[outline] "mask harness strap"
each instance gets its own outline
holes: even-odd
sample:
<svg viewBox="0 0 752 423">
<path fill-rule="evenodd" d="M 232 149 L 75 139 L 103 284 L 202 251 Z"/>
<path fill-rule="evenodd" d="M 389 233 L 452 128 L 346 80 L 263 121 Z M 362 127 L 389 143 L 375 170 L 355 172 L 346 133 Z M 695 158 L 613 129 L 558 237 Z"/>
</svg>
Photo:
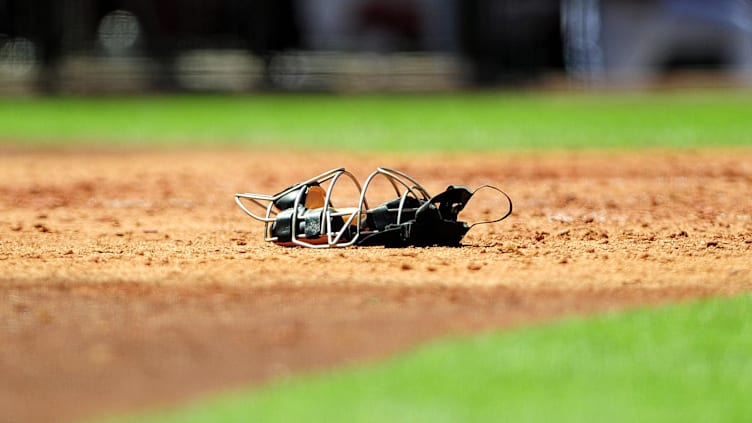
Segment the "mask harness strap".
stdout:
<svg viewBox="0 0 752 423">
<path fill-rule="evenodd" d="M 477 225 L 496 223 L 501 221 L 507 218 L 512 214 L 513 206 L 510 196 L 500 189 L 496 187 L 489 185 L 483 185 L 473 190 L 472 195 L 483 189 L 488 189 L 493 190 L 497 192 L 503 196 L 506 200 L 508 204 L 508 208 L 505 214 L 502 215 L 496 219 L 492 220 L 475 222 L 469 225 L 470 229 L 471 228 Z"/>
</svg>

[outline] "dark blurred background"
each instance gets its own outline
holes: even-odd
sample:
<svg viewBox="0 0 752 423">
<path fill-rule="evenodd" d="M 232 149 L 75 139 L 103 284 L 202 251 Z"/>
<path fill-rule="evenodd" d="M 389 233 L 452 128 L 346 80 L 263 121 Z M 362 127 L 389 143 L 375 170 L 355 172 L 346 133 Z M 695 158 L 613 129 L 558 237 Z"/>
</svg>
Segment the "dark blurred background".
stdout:
<svg viewBox="0 0 752 423">
<path fill-rule="evenodd" d="M 748 85 L 752 66 L 752 0 L 284 0 L 0 0 L 0 93 L 218 92 L 277 91 L 449 90 L 488 86 L 525 86 L 531 84 L 558 83 L 590 85 L 647 85 L 675 75 L 701 75 L 700 79 Z"/>
</svg>

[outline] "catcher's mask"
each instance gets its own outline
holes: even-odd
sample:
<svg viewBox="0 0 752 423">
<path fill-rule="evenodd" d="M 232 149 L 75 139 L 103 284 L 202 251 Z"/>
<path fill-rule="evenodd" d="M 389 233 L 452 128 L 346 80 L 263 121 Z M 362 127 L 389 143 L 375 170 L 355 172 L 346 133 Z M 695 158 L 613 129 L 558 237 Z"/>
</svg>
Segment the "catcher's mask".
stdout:
<svg viewBox="0 0 752 423">
<path fill-rule="evenodd" d="M 473 191 L 462 185 L 450 185 L 444 192 L 432 197 L 420 184 L 407 174 L 393 169 L 378 167 L 365 181 L 362 188 L 355 177 L 343 168 L 333 169 L 322 174 L 294 185 L 274 195 L 247 193 L 235 193 L 235 201 L 244 212 L 255 219 L 265 223 L 265 240 L 286 246 L 301 246 L 315 248 L 344 247 L 353 245 L 394 247 L 439 245 L 444 246 L 457 246 L 465 234 L 475 225 L 498 222 L 508 217 L 512 212 L 512 201 L 508 195 L 496 187 L 484 185 Z M 497 219 L 470 224 L 457 220 L 459 214 L 473 195 L 481 189 L 489 189 L 498 192 L 506 201 L 505 211 Z M 338 181 L 344 177 L 353 182 L 359 194 L 357 204 L 350 207 L 333 207 L 332 202 L 332 193 Z M 373 208 L 369 207 L 366 195 L 375 178 L 384 177 L 394 189 L 396 197 Z M 255 213 L 246 206 L 251 203 L 261 208 L 263 213 Z M 327 190 L 323 187 L 328 182 Z"/>
</svg>

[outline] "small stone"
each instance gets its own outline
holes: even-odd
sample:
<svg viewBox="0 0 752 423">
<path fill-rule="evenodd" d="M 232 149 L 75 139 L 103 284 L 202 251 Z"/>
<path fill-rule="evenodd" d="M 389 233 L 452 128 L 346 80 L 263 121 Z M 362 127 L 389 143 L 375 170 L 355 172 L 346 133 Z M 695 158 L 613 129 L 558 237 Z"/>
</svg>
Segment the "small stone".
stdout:
<svg viewBox="0 0 752 423">
<path fill-rule="evenodd" d="M 45 233 L 50 232 L 50 229 L 46 226 L 45 225 L 40 223 L 36 223 L 34 226 L 34 228 L 41 232 Z"/>
</svg>

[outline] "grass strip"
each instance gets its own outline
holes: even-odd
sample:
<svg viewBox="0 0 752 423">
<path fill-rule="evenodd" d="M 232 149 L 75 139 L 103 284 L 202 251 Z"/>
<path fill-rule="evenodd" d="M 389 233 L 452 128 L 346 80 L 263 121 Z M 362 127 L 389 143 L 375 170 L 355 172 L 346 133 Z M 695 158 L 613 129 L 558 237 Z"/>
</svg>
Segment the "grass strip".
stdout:
<svg viewBox="0 0 752 423">
<path fill-rule="evenodd" d="M 323 421 L 369 422 L 398 421 L 452 422 L 458 421 L 571 422 L 594 421 L 625 422 L 709 422 L 752 421 L 752 408 L 748 397 L 752 389 L 752 294 L 728 299 L 711 299 L 653 309 L 641 309 L 589 318 L 578 318 L 512 331 L 434 342 L 380 363 L 289 379 L 260 389 L 227 393 L 175 409 L 106 421 L 110 423 L 141 422 L 164 423 L 170 422 Z"/>
<path fill-rule="evenodd" d="M 0 145 L 55 146 L 193 146 L 200 145 L 283 146 L 309 148 L 390 151 L 439 151 L 511 149 L 542 149 L 752 146 L 752 96 L 744 92 L 722 91 L 689 91 L 685 92 L 620 93 L 530 93 L 518 92 L 411 95 L 288 95 L 14 98 L 0 98 Z"/>
</svg>

